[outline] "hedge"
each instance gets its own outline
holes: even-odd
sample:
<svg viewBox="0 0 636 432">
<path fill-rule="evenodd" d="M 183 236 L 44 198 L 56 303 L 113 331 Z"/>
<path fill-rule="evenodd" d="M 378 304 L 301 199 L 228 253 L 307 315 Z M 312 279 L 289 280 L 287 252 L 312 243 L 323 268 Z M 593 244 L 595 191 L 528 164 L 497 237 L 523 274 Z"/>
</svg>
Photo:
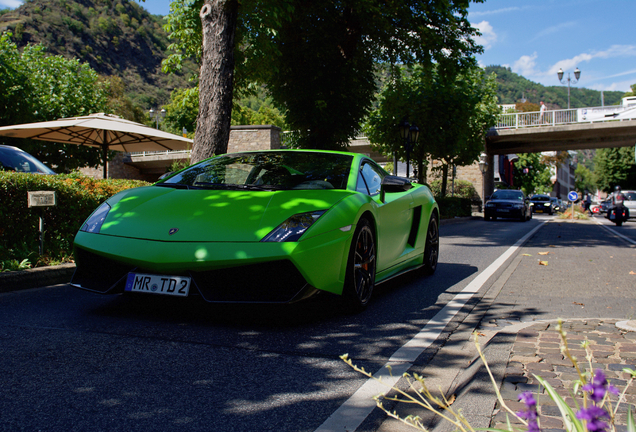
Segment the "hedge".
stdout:
<svg viewBox="0 0 636 432">
<path fill-rule="evenodd" d="M 430 182 L 430 187 L 440 208 L 440 217 L 443 219 L 448 219 L 456 217 L 469 217 L 472 213 L 472 207 L 481 208 L 482 200 L 471 182 L 463 180 L 456 180 L 454 197 L 450 197 L 450 191 L 451 185 L 449 181 L 445 198 L 440 198 L 441 190 L 441 180 L 437 179 Z"/>
<path fill-rule="evenodd" d="M 437 197 L 435 198 L 439 206 L 441 219 L 451 219 L 457 217 L 469 217 L 472 213 L 472 204 L 471 200 L 467 198 L 453 197 L 447 196 L 443 198 Z"/>
<path fill-rule="evenodd" d="M 45 175 L 29 174 L 6 171 L 0 171 L 0 261 L 29 259 L 32 264 L 45 264 L 50 261 L 68 261 L 71 255 L 74 236 L 88 216 L 104 201 L 111 196 L 123 190 L 149 184 L 143 181 L 131 180 L 95 179 L 76 173 L 65 175 Z M 27 191 L 56 191 L 56 207 L 27 207 Z M 43 216 L 44 226 L 44 257 L 39 257 L 39 216 Z"/>
</svg>

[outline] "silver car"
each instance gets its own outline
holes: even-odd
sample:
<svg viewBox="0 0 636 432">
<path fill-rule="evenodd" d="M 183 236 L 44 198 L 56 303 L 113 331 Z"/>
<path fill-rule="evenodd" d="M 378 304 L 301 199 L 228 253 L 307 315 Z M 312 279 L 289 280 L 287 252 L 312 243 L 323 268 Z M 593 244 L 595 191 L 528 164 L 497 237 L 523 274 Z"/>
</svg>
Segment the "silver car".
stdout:
<svg viewBox="0 0 636 432">
<path fill-rule="evenodd" d="M 636 191 L 632 190 L 625 190 L 620 192 L 624 195 L 624 200 L 623 205 L 629 209 L 629 214 L 630 218 L 636 218 Z"/>
</svg>

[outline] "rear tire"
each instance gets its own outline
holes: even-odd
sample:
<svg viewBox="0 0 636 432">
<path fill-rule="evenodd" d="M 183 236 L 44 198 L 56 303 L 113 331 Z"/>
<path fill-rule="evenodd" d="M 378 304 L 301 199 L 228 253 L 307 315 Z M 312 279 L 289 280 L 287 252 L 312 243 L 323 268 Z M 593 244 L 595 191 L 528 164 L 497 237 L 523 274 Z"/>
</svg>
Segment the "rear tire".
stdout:
<svg viewBox="0 0 636 432">
<path fill-rule="evenodd" d="M 437 215 L 433 213 L 430 220 L 427 231 L 425 245 L 423 260 L 424 267 L 422 272 L 426 275 L 431 275 L 435 273 L 437 267 L 439 254 L 439 231 Z"/>
<path fill-rule="evenodd" d="M 343 294 L 346 309 L 350 312 L 356 313 L 364 310 L 367 306 L 372 296 L 375 283 L 376 263 L 376 257 L 375 238 L 373 228 L 371 224 L 368 220 L 363 218 L 359 222 L 354 233 L 350 249 L 347 265 L 347 269 Z"/>
</svg>

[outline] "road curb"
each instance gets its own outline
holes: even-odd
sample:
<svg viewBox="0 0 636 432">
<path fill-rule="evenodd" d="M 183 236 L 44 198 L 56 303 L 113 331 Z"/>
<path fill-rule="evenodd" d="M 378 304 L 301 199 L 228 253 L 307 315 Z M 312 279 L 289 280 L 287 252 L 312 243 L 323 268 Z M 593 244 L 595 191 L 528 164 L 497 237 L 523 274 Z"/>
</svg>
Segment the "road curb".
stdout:
<svg viewBox="0 0 636 432">
<path fill-rule="evenodd" d="M 0 273 L 0 293 L 4 293 L 21 290 L 45 286 L 67 283 L 69 282 L 75 269 L 75 264 L 70 263 L 55 266 L 39 267 L 22 271 L 13 271 Z"/>
</svg>

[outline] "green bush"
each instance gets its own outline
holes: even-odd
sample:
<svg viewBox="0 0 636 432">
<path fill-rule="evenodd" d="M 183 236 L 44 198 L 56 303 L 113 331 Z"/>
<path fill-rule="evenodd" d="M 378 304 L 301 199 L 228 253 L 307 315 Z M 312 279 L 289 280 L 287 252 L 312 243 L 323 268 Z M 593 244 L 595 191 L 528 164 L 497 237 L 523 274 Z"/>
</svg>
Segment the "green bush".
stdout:
<svg viewBox="0 0 636 432">
<path fill-rule="evenodd" d="M 104 201 L 111 196 L 123 190 L 148 184 L 142 181 L 122 180 L 104 180 L 91 178 L 78 173 L 51 176 L 0 171 L 0 261 L 19 260 L 28 259 L 36 265 L 44 265 L 50 262 L 66 261 L 70 259 L 74 236 L 88 216 Z M 57 206 L 27 208 L 27 191 L 55 191 Z M 39 257 L 39 216 L 43 216 L 44 226 L 44 257 Z"/>
<path fill-rule="evenodd" d="M 443 198 L 437 197 L 435 198 L 439 206 L 441 219 L 451 219 L 457 217 L 469 217 L 472 213 L 472 205 L 471 200 L 467 198 L 453 197 L 447 196 Z"/>
<path fill-rule="evenodd" d="M 481 198 L 474 187 L 472 183 L 464 180 L 455 180 L 454 196 L 450 197 L 451 183 L 448 183 L 446 196 L 441 199 L 441 180 L 433 180 L 430 184 L 430 188 L 440 208 L 440 217 L 443 219 L 448 219 L 456 217 L 467 217 L 471 216 L 473 207 L 480 209 L 482 204 Z"/>
</svg>

